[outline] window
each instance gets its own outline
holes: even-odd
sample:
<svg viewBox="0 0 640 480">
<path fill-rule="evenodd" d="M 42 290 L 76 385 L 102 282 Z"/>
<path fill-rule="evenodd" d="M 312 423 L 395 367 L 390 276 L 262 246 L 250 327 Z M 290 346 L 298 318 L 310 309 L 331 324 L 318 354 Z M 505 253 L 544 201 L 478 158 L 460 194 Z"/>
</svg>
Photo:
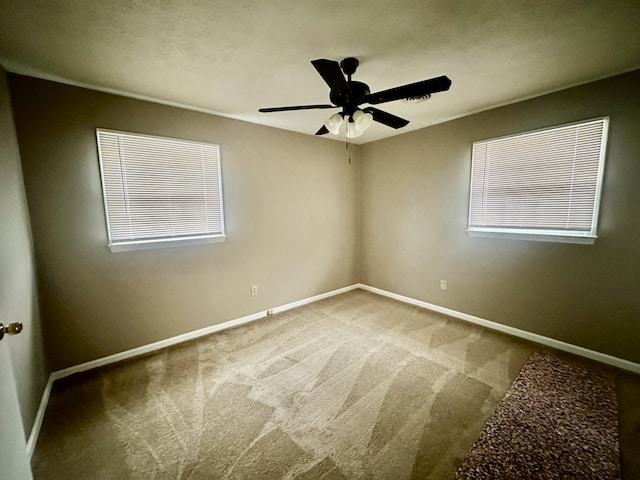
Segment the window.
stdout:
<svg viewBox="0 0 640 480">
<path fill-rule="evenodd" d="M 602 178 L 608 126 L 608 118 L 600 118 L 592 120 L 510 136 L 474 142 L 473 146 L 468 233 L 473 236 L 487 236 L 578 243 L 594 243 L 596 236 L 597 219 Z"/>
<path fill-rule="evenodd" d="M 97 129 L 97 138 L 110 249 L 114 252 L 190 244 L 218 242 L 225 240 L 220 165 L 219 145 Z"/>
</svg>

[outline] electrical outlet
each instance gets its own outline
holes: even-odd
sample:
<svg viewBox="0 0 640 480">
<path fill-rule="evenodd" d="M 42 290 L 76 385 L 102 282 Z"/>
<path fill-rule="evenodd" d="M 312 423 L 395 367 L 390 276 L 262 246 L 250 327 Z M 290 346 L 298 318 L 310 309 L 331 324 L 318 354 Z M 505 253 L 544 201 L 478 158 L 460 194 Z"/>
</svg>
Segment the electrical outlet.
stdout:
<svg viewBox="0 0 640 480">
<path fill-rule="evenodd" d="M 251 296 L 255 296 L 258 295 L 258 286 L 256 285 L 252 285 L 251 288 Z"/>
<path fill-rule="evenodd" d="M 443 290 L 447 290 L 447 281 L 445 280 L 440 280 L 440 289 Z"/>
</svg>

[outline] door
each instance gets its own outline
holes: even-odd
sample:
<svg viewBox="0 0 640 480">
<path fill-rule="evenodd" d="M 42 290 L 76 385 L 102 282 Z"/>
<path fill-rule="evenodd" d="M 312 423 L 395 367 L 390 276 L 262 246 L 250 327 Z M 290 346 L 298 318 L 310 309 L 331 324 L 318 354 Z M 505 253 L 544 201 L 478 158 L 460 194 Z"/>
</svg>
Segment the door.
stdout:
<svg viewBox="0 0 640 480">
<path fill-rule="evenodd" d="M 16 266 L 31 259 L 31 253 L 24 245 L 30 245 L 30 235 L 18 145 L 12 115 L 7 79 L 3 69 L 0 65 L 0 321 L 6 325 L 18 321 L 26 320 L 29 316 L 20 314 L 31 307 L 31 296 L 17 296 L 10 286 L 30 281 Z M 0 479 L 5 480 L 27 480 L 32 478 L 26 449 L 26 445 L 10 352 L 11 344 L 17 340 L 10 335 L 1 335 L 0 346 Z M 17 303 L 26 304 L 26 309 L 14 308 Z M 10 328 L 8 333 L 18 333 L 18 331 Z"/>
<path fill-rule="evenodd" d="M 6 334 L 0 342 L 0 478 L 10 480 L 23 480 L 32 478 L 29 461 L 27 455 L 26 444 L 15 384 L 8 343 L 13 339 Z"/>
</svg>

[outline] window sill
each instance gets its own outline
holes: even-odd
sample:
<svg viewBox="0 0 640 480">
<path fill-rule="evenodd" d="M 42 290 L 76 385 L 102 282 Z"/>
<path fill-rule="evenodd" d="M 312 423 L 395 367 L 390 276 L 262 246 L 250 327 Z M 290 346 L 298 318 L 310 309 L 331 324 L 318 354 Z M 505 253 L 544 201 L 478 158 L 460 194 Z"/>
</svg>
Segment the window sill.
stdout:
<svg viewBox="0 0 640 480">
<path fill-rule="evenodd" d="M 225 241 L 227 235 L 214 235 L 212 236 L 182 237 L 178 238 L 171 238 L 148 240 L 142 240 L 121 242 L 107 244 L 112 253 L 152 249 L 175 247 L 215 243 L 220 243 Z"/>
<path fill-rule="evenodd" d="M 521 240 L 530 241 L 559 243 L 582 244 L 590 245 L 595 243 L 597 236 L 588 234 L 572 234 L 565 232 L 554 232 L 530 230 L 516 231 L 504 229 L 468 229 L 467 232 L 470 237 Z"/>
</svg>

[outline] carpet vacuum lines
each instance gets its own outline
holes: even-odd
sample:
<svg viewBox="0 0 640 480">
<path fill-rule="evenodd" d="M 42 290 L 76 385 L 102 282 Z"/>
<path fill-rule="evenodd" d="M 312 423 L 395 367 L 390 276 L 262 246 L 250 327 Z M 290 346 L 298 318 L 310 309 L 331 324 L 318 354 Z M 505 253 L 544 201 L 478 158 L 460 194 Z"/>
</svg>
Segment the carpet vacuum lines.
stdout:
<svg viewBox="0 0 640 480">
<path fill-rule="evenodd" d="M 523 403 L 529 412 L 515 418 L 516 422 L 547 420 L 558 407 L 569 422 L 562 430 L 567 448 L 573 443 L 583 449 L 575 459 L 550 442 L 548 453 L 532 450 L 531 454 L 543 455 L 543 462 L 532 462 L 535 468 L 546 461 L 544 455 L 564 455 L 560 461 L 580 466 L 594 465 L 594 474 L 585 474 L 576 467 L 563 478 L 615 478 L 618 434 L 624 478 L 640 478 L 640 453 L 636 445 L 640 414 L 640 378 L 612 371 L 616 379 L 620 419 L 616 424 L 616 400 L 610 380 L 545 357 L 521 370 L 539 346 L 438 313 L 362 290 L 350 290 L 260 319 L 92 370 L 80 372 L 55 380 L 31 465 L 35 480 L 115 479 L 202 480 L 220 479 L 313 480 L 317 479 L 376 480 L 450 480 L 511 387 L 510 397 L 521 395 L 512 382 L 538 363 L 542 364 L 525 383 L 541 383 Z M 536 471 L 500 477 L 495 469 L 482 478 L 559 478 Z M 610 416 L 600 414 L 603 395 L 610 400 Z M 595 422 L 597 435 L 588 429 L 586 422 Z"/>
</svg>

